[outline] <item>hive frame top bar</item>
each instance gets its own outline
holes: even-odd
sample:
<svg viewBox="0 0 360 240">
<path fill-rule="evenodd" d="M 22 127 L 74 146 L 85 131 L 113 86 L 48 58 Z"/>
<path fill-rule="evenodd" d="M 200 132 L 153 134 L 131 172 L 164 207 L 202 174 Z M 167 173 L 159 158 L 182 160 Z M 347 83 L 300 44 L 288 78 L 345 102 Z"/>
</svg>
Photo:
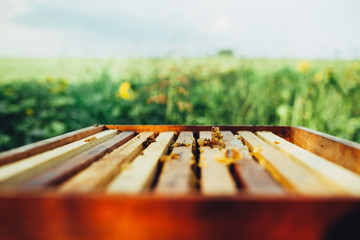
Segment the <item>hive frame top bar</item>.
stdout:
<svg viewBox="0 0 360 240">
<path fill-rule="evenodd" d="M 72 142 L 76 141 L 80 139 L 105 130 L 104 124 L 97 126 L 92 126 L 70 132 L 57 136 L 20 147 L 0 153 L 0 166 L 9 163 L 16 161 L 20 159 L 28 157 L 44 152 L 53 148 L 59 147 Z"/>
<path fill-rule="evenodd" d="M 116 129 L 120 131 L 134 131 L 138 132 L 149 131 L 154 131 L 158 132 L 165 131 L 209 131 L 213 125 L 94 125 L 54 137 L 30 144 L 10 150 L 0 153 L 0 166 L 9 163 L 16 161 L 20 159 L 44 152 L 53 148 L 62 146 L 69 143 L 107 129 Z M 219 125 L 220 129 L 234 131 L 238 130 L 261 131 L 270 131 L 285 138 L 290 137 L 290 127 L 286 126 L 225 126 Z"/>
<path fill-rule="evenodd" d="M 254 132 L 259 131 L 270 131 L 279 136 L 299 146 L 324 158 L 347 168 L 359 174 L 360 174 L 360 144 L 336 137 L 323 133 L 303 127 L 293 126 L 265 126 L 243 125 L 96 125 L 81 129 L 58 136 L 24 146 L 0 153 L 0 166 L 9 163 L 16 161 L 23 158 L 32 156 L 83 138 L 107 129 L 116 129 L 120 131 L 134 131 L 138 132 L 149 131 L 154 131 L 158 132 L 165 131 L 209 131 L 214 126 L 219 127 L 221 131 L 250 131 Z"/>
<path fill-rule="evenodd" d="M 140 132 L 145 131 L 196 131 L 210 131 L 213 126 L 219 127 L 221 131 L 250 131 L 254 132 L 259 131 L 270 131 L 277 135 L 315 154 L 360 174 L 360 144 L 310 129 L 298 126 L 266 126 L 244 125 L 105 125 L 105 128 L 112 129 L 117 129 L 120 131 L 136 131 Z"/>
</svg>

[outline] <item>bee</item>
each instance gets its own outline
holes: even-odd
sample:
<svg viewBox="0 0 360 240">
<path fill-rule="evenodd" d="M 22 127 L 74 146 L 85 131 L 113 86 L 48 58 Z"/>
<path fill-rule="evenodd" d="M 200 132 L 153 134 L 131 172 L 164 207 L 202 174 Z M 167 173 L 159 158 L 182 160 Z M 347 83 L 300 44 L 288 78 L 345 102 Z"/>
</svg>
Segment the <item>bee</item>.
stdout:
<svg viewBox="0 0 360 240">
<path fill-rule="evenodd" d="M 215 147 L 220 148 L 224 148 L 225 146 L 225 142 L 223 141 L 223 137 L 224 137 L 221 133 L 219 129 L 219 127 L 212 127 L 211 138 L 212 139 L 202 138 L 198 139 L 198 143 L 201 147 L 204 146 L 209 146 L 213 148 Z"/>
<path fill-rule="evenodd" d="M 91 142 L 96 140 L 98 139 L 94 136 L 91 137 L 86 139 L 85 138 L 84 142 Z"/>
<path fill-rule="evenodd" d="M 223 149 L 215 156 L 215 160 L 221 163 L 228 165 L 234 163 L 239 160 L 241 159 L 241 153 L 237 150 L 239 149 L 231 148 L 225 148 L 227 149 Z"/>
</svg>

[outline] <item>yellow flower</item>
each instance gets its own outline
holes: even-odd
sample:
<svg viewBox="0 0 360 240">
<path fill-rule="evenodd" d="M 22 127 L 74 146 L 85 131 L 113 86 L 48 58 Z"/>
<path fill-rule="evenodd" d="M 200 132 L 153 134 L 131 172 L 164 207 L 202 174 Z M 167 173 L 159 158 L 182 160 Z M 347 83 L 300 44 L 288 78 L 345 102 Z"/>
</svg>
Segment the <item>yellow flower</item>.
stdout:
<svg viewBox="0 0 360 240">
<path fill-rule="evenodd" d="M 297 70 L 302 73 L 306 73 L 309 69 L 310 67 L 310 63 L 307 61 L 301 61 L 297 63 Z"/>
<path fill-rule="evenodd" d="M 60 81 L 61 86 L 65 89 L 69 86 L 69 83 L 67 79 L 66 78 L 62 78 Z"/>
<path fill-rule="evenodd" d="M 314 75 L 314 80 L 317 82 L 321 82 L 323 80 L 324 74 L 321 72 L 319 72 Z"/>
<path fill-rule="evenodd" d="M 65 92 L 67 88 L 69 85 L 69 83 L 67 79 L 65 78 L 63 78 L 58 81 L 54 82 L 53 81 L 51 85 L 53 86 L 50 90 L 51 93 L 56 94 L 60 93 Z"/>
<path fill-rule="evenodd" d="M 54 78 L 50 77 L 52 76 L 47 76 L 46 79 L 46 81 L 50 83 L 54 82 Z"/>
<path fill-rule="evenodd" d="M 132 100 L 134 97 L 134 95 L 131 89 L 131 84 L 128 82 L 123 82 L 118 89 L 117 96 L 126 100 Z"/>
<path fill-rule="evenodd" d="M 34 110 L 30 108 L 27 108 L 25 112 L 27 114 L 25 115 L 32 116 L 34 114 Z"/>
</svg>

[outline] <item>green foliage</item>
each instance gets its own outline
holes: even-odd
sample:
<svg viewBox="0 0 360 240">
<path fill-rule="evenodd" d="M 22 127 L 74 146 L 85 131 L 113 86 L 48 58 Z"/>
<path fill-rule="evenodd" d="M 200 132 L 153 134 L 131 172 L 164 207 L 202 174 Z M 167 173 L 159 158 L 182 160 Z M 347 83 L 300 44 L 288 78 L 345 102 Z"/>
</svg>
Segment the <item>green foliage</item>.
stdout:
<svg viewBox="0 0 360 240">
<path fill-rule="evenodd" d="M 56 67 L 38 71 L 33 78 L 25 73 L 23 77 L 16 80 L 12 74 L 18 67 L 13 59 L 12 68 L 0 70 L 0 151 L 5 150 L 98 123 L 111 124 L 204 124 L 269 125 L 300 125 L 352 140 L 360 142 L 360 61 L 338 62 L 317 61 L 312 62 L 253 60 L 244 60 L 233 58 L 210 58 L 208 59 L 147 59 L 117 60 L 101 62 L 82 60 L 71 60 L 71 66 L 76 62 L 78 70 L 68 68 L 63 62 L 60 67 L 68 71 L 55 71 Z M 46 74 L 47 70 L 54 75 Z"/>
</svg>

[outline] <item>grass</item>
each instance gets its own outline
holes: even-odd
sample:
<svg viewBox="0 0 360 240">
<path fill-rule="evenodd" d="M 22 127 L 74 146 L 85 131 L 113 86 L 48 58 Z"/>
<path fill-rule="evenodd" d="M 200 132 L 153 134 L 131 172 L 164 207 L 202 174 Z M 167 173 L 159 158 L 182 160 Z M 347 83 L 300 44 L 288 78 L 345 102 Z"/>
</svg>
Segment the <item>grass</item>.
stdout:
<svg viewBox="0 0 360 240">
<path fill-rule="evenodd" d="M 360 143 L 360 61 L 315 61 L 243 59 L 231 58 L 200 58 L 198 59 L 0 59 L 0 151 L 12 148 L 97 123 L 122 124 L 207 124 L 268 125 L 301 125 Z"/>
</svg>

